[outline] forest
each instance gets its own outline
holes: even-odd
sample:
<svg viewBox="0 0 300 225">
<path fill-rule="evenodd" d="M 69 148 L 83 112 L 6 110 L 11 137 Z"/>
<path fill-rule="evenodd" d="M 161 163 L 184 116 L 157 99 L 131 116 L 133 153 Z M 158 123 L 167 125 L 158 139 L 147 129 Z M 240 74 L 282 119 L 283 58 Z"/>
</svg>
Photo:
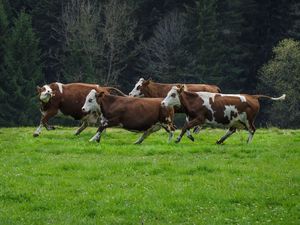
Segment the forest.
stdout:
<svg viewBox="0 0 300 225">
<path fill-rule="evenodd" d="M 285 93 L 287 97 L 284 102 L 274 103 L 263 99 L 257 126 L 275 126 L 285 128 L 300 128 L 300 2 L 295 0 L 143 0 L 16 0 L 0 0 L 0 127 L 27 126 L 38 124 L 40 114 L 36 86 L 58 81 L 64 83 L 78 82 L 95 83 L 104 86 L 114 86 L 127 93 L 132 89 L 137 80 L 141 77 L 159 82 L 172 83 L 199 83 L 216 84 L 221 88 L 223 93 L 238 93 L 263 94 L 277 97 Z"/>
</svg>

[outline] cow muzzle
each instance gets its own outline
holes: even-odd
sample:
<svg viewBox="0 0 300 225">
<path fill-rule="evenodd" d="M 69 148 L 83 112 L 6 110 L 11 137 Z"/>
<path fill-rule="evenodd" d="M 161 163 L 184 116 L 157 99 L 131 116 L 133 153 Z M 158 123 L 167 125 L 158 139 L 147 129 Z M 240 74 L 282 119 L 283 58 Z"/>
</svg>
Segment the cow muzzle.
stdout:
<svg viewBox="0 0 300 225">
<path fill-rule="evenodd" d="M 90 113 L 91 112 L 84 107 L 82 107 L 82 112 L 86 113 Z"/>
</svg>

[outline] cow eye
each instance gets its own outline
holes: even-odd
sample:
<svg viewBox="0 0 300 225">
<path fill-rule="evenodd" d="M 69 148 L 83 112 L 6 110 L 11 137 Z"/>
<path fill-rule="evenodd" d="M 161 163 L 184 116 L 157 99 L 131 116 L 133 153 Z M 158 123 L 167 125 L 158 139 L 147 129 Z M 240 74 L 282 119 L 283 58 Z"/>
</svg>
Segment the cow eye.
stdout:
<svg viewBox="0 0 300 225">
<path fill-rule="evenodd" d="M 138 85 L 137 90 L 140 90 L 141 86 L 139 86 Z"/>
<path fill-rule="evenodd" d="M 175 95 L 177 94 L 173 93 L 172 92 L 171 97 L 175 98 L 177 96 Z"/>
<path fill-rule="evenodd" d="M 92 99 L 89 99 L 88 102 L 91 103 L 92 101 Z"/>
</svg>

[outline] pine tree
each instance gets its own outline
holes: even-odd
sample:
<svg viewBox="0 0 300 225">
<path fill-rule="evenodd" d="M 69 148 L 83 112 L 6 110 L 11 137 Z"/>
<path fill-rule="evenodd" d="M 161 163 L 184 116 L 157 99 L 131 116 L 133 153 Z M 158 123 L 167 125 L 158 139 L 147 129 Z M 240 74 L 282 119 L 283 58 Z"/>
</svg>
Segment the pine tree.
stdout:
<svg viewBox="0 0 300 225">
<path fill-rule="evenodd" d="M 35 99 L 35 88 L 37 83 L 41 82 L 42 79 L 40 59 L 40 52 L 38 48 L 38 40 L 32 29 L 31 18 L 29 15 L 22 11 L 16 20 L 14 20 L 14 25 L 5 42 L 4 57 L 4 62 L 1 68 L 1 80 L 2 88 L 4 92 L 1 101 L 2 105 L 1 106 L 0 125 L 6 125 L 8 126 L 24 124 L 22 125 L 29 125 L 38 118 L 34 116 L 38 113 L 38 108 Z"/>
</svg>

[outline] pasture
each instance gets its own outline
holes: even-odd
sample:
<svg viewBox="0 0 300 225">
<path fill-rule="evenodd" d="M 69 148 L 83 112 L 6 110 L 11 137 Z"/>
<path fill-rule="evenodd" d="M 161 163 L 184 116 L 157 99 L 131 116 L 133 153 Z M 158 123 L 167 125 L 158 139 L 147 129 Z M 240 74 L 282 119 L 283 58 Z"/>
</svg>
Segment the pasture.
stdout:
<svg viewBox="0 0 300 225">
<path fill-rule="evenodd" d="M 0 224 L 154 224 L 300 224 L 300 200 L 299 196 L 300 184 L 300 130 L 258 129 L 251 144 L 246 143 L 248 133 L 244 131 L 238 132 L 228 139 L 223 146 L 214 145 L 215 141 L 224 134 L 225 130 L 207 129 L 194 136 L 195 143 L 184 137 L 179 144 L 171 143 L 167 145 L 167 135 L 163 130 L 153 134 L 140 145 L 132 144 L 141 135 L 118 129 L 108 129 L 102 138 L 100 144 L 87 142 L 95 133 L 96 128 L 89 128 L 79 136 L 74 136 L 74 128 L 59 127 L 53 131 L 43 131 L 40 137 L 33 138 L 34 127 L 26 128 L 0 128 Z M 176 137 L 180 131 L 176 131 Z"/>
</svg>

